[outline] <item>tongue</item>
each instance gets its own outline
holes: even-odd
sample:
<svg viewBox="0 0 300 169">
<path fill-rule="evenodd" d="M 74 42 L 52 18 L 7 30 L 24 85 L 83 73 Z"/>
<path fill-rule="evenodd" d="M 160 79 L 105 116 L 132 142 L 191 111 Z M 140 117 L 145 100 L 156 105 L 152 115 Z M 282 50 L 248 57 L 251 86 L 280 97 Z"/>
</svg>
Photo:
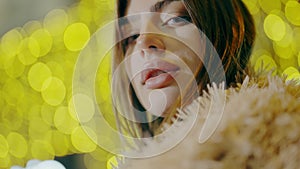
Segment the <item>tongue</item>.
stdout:
<svg viewBox="0 0 300 169">
<path fill-rule="evenodd" d="M 160 72 L 155 72 L 156 76 L 153 76 L 146 81 L 145 84 L 148 89 L 153 89 L 160 88 L 164 87 L 168 85 L 173 82 L 173 76 L 172 78 L 171 74 L 163 72 L 164 71 L 158 71 Z"/>
<path fill-rule="evenodd" d="M 156 70 L 158 71 L 154 71 L 153 74 L 152 72 L 150 78 L 152 78 L 164 73 L 165 73 L 165 72 L 161 70 Z"/>
</svg>

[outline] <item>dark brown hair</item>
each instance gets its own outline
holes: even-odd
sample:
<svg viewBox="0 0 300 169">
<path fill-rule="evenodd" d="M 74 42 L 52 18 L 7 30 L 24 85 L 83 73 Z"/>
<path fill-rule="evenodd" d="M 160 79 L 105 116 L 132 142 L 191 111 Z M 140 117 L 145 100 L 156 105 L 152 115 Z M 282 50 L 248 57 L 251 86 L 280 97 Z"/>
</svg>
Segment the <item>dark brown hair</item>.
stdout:
<svg viewBox="0 0 300 169">
<path fill-rule="evenodd" d="M 226 80 L 227 86 L 235 82 L 235 75 L 240 74 L 244 74 L 244 70 L 247 65 L 255 37 L 255 28 L 252 16 L 244 4 L 241 0 L 182 0 L 194 24 L 204 33 L 214 46 L 222 61 L 222 65 L 225 71 Z M 118 0 L 118 17 L 124 17 L 128 3 L 128 0 Z M 201 82 L 204 86 L 202 88 L 209 82 L 207 71 L 204 70 L 198 74 L 201 74 Z M 206 58 L 207 65 L 206 69 L 213 69 L 217 65 L 209 65 L 213 62 Z M 213 73 L 213 70 L 209 71 Z"/>
<path fill-rule="evenodd" d="M 216 65 L 212 57 L 205 57 L 204 63 L 205 67 L 198 74 L 196 78 L 199 86 L 199 90 L 205 89 L 207 84 L 212 81 L 207 72 L 211 72 L 215 73 L 214 79 L 218 79 L 218 73 L 215 69 L 222 66 L 225 72 L 226 84 L 229 85 L 236 83 L 236 74 L 243 75 L 247 66 L 255 37 L 255 28 L 252 16 L 244 4 L 241 0 L 181 0 L 190 16 L 193 23 L 195 25 L 205 34 L 212 44 L 218 54 L 223 65 Z M 127 6 L 130 2 L 130 0 L 117 0 L 118 19 L 124 16 L 127 10 Z M 113 70 L 122 62 L 123 51 L 118 50 L 115 54 L 113 62 Z M 213 50 L 211 49 L 207 49 L 206 51 Z M 173 0 L 165 0 L 169 2 Z M 129 124 L 128 120 L 126 123 Z"/>
</svg>

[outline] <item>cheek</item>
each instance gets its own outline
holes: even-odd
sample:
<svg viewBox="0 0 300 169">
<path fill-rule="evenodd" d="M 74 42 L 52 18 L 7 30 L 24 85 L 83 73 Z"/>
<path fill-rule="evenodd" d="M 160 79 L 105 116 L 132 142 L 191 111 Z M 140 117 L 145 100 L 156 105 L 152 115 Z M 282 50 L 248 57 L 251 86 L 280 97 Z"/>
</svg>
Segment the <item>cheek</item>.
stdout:
<svg viewBox="0 0 300 169">
<path fill-rule="evenodd" d="M 201 37 L 202 32 L 195 26 L 191 24 L 188 25 L 183 27 L 181 27 L 175 30 L 176 34 L 180 40 L 185 44 L 185 46 L 189 47 L 191 51 L 193 51 L 199 58 L 204 56 L 205 48 L 205 40 L 202 35 Z"/>
<path fill-rule="evenodd" d="M 136 79 L 139 76 L 137 76 L 140 71 L 141 73 L 142 68 L 141 66 L 142 61 L 138 55 L 136 51 L 136 53 L 132 53 L 128 52 L 127 53 L 126 57 L 125 55 L 124 64 L 127 75 L 131 81 Z"/>
<path fill-rule="evenodd" d="M 126 55 L 122 63 L 122 67 L 123 65 L 122 70 L 126 70 L 125 71 L 129 79 L 132 75 L 132 71 L 130 59 L 129 60 L 127 56 Z"/>
<path fill-rule="evenodd" d="M 194 26 L 186 26 L 176 30 L 178 38 L 180 39 L 183 44 L 184 42 L 184 48 L 186 48 L 182 58 L 187 65 L 191 70 L 193 72 L 197 72 L 202 68 L 205 52 L 205 40 L 200 36 L 201 32 Z"/>
<path fill-rule="evenodd" d="M 125 68 L 126 73 L 129 78 L 132 77 L 133 73 L 133 67 L 134 65 L 132 57 L 133 53 L 132 55 L 133 51 L 132 48 L 128 48 L 125 53 L 125 56 L 123 61 L 122 64 L 124 67 L 122 68 Z"/>
</svg>

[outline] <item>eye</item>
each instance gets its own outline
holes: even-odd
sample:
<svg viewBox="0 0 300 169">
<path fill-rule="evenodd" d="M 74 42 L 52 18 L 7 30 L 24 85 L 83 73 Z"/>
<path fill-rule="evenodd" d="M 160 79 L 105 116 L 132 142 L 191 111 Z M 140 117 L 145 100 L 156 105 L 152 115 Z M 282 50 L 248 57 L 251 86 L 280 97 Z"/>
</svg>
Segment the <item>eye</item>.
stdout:
<svg viewBox="0 0 300 169">
<path fill-rule="evenodd" d="M 141 34 L 135 34 L 131 36 L 125 39 L 124 38 L 122 45 L 123 43 L 123 48 L 126 50 L 128 46 L 129 45 L 133 43 L 140 35 Z"/>
<path fill-rule="evenodd" d="M 186 16 L 181 16 L 173 17 L 169 19 L 163 23 L 163 26 L 167 25 L 168 26 L 174 27 L 181 26 L 188 24 L 192 21 L 191 20 L 190 16 L 188 16 L 184 15 Z"/>
<path fill-rule="evenodd" d="M 131 36 L 126 39 L 128 44 L 130 44 L 134 41 L 139 37 L 139 34 L 135 34 Z"/>
</svg>

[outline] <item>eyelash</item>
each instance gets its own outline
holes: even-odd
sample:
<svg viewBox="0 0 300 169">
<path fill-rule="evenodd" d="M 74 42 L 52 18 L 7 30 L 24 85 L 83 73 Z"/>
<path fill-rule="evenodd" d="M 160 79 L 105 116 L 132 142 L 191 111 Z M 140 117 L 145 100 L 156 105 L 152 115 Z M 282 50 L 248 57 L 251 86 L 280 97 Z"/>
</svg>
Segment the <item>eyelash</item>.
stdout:
<svg viewBox="0 0 300 169">
<path fill-rule="evenodd" d="M 165 21 L 162 25 L 162 26 L 166 26 L 173 27 L 183 26 L 190 23 L 191 21 L 191 17 L 186 15 L 182 15 L 184 16 L 179 16 L 173 17 Z M 123 40 L 122 45 L 125 52 L 126 50 L 128 45 L 130 44 L 138 38 L 140 34 L 135 34 Z M 174 23 L 171 23 L 171 21 L 174 21 Z"/>
<path fill-rule="evenodd" d="M 173 27 L 182 26 L 187 24 L 191 22 L 191 17 L 186 15 L 182 15 L 184 16 L 179 16 L 173 17 L 164 22 L 163 25 L 164 26 L 168 25 L 169 26 Z M 176 23 L 171 23 L 171 21 L 174 21 L 177 20 Z"/>
<path fill-rule="evenodd" d="M 126 51 L 128 45 L 130 44 L 138 38 L 140 34 L 135 34 L 123 40 L 122 44 L 124 52 L 125 51 Z"/>
</svg>

